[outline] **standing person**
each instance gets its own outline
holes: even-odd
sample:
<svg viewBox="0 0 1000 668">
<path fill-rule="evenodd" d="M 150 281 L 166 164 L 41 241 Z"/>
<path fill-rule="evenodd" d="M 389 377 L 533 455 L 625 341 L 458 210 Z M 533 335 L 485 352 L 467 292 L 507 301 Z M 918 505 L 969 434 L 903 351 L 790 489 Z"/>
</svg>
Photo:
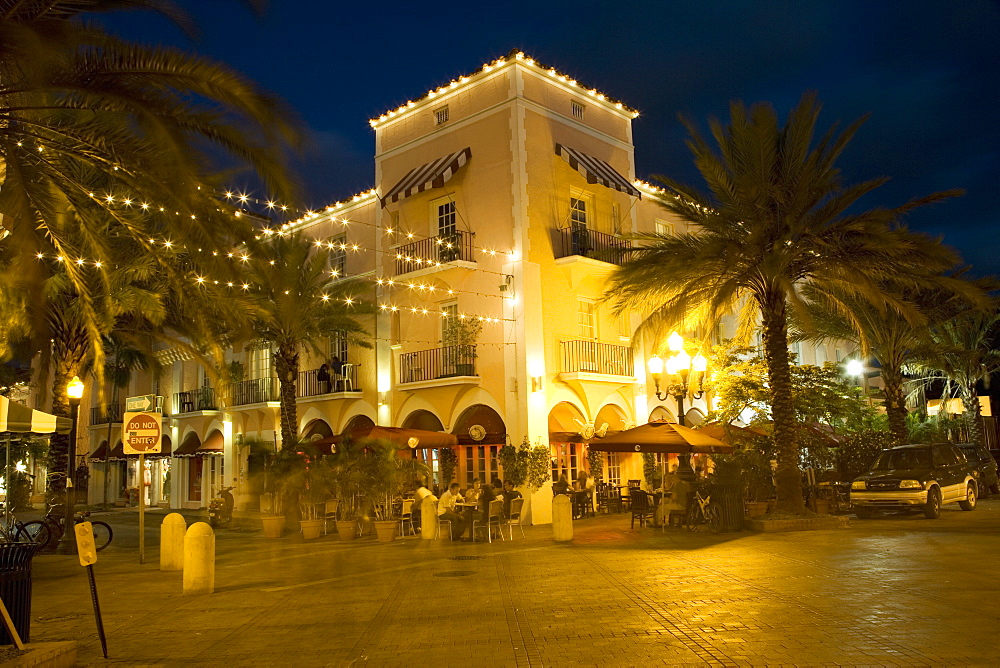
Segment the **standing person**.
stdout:
<svg viewBox="0 0 1000 668">
<path fill-rule="evenodd" d="M 337 391 L 337 382 L 343 379 L 343 365 L 338 356 L 334 355 L 331 359 L 330 364 L 330 372 L 332 375 L 331 384 L 332 382 L 332 391 Z"/>
<path fill-rule="evenodd" d="M 510 519 L 511 504 L 514 499 L 522 498 L 522 494 L 514 488 L 513 484 L 509 479 L 503 482 L 503 515 L 506 519 Z"/>
<path fill-rule="evenodd" d="M 462 498 L 459 491 L 459 484 L 454 481 L 439 499 L 438 510 L 438 514 L 439 520 L 449 521 L 451 528 L 451 536 L 452 540 L 460 540 L 466 528 L 464 519 L 460 514 L 456 512 L 455 504 Z"/>
</svg>

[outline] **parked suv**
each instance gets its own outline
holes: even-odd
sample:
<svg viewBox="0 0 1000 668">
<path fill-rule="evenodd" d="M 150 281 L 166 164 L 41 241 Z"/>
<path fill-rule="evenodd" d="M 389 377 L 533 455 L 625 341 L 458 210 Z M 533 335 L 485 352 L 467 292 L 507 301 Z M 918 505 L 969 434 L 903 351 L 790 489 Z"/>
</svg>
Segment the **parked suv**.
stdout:
<svg viewBox="0 0 1000 668">
<path fill-rule="evenodd" d="M 985 446 L 971 443 L 957 445 L 972 467 L 977 481 L 977 491 L 981 499 L 990 494 L 1000 494 L 998 487 L 998 468 L 997 461 Z"/>
<path fill-rule="evenodd" d="M 978 490 L 973 468 L 956 446 L 949 444 L 902 445 L 881 452 L 868 472 L 852 481 L 850 500 L 859 519 L 871 519 L 881 510 L 922 510 L 927 518 L 936 519 L 940 516 L 941 506 L 946 503 L 959 503 L 962 509 L 970 511 L 975 508 Z"/>
</svg>

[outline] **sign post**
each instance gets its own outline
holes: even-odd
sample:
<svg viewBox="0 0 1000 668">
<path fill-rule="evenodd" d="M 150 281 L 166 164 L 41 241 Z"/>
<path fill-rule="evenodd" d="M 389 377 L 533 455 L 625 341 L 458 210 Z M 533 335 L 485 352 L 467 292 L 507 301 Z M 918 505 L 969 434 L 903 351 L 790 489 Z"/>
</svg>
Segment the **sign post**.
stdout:
<svg viewBox="0 0 1000 668">
<path fill-rule="evenodd" d="M 96 622 L 102 646 L 104 658 L 108 659 L 107 644 L 99 603 L 93 566 L 97 559 L 97 553 L 91 522 L 82 522 L 75 525 L 76 540 L 79 558 L 81 565 L 86 567 L 88 571 L 90 587 Z"/>
<path fill-rule="evenodd" d="M 139 458 L 137 475 L 138 479 L 139 513 L 139 564 L 144 564 L 144 546 L 145 478 L 145 454 L 159 454 L 162 450 L 162 413 L 152 411 L 159 405 L 158 397 L 153 394 L 126 398 L 126 411 L 123 418 L 123 450 L 125 454 L 138 454 Z"/>
</svg>

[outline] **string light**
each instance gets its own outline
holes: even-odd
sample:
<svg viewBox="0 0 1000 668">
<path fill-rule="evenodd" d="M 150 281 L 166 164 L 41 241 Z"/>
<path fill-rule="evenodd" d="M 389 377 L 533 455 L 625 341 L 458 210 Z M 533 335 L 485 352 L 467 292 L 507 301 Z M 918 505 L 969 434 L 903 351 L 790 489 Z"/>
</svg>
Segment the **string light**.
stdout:
<svg viewBox="0 0 1000 668">
<path fill-rule="evenodd" d="M 448 84 L 428 91 L 422 99 L 410 100 L 395 109 L 388 111 L 369 121 L 372 128 L 377 129 L 400 114 L 410 110 L 428 100 L 432 100 L 443 94 L 458 90 L 503 66 L 519 63 L 541 74 L 546 74 L 551 78 L 572 88 L 581 87 L 577 81 L 553 68 L 541 64 L 516 49 L 506 56 L 484 64 L 478 72 L 453 80 Z M 626 112 L 632 118 L 638 117 L 639 112 L 616 99 L 607 96 L 594 89 L 583 89 L 592 98 L 600 101 L 607 107 Z"/>
</svg>

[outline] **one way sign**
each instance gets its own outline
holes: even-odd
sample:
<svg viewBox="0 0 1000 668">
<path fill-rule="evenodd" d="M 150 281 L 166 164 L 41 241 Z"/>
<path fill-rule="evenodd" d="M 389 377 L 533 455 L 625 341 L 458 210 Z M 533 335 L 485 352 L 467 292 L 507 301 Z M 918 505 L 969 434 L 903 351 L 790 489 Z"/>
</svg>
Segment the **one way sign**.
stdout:
<svg viewBox="0 0 1000 668">
<path fill-rule="evenodd" d="M 125 410 L 131 412 L 149 412 L 154 410 L 156 406 L 156 395 L 151 394 L 126 398 L 126 403 Z"/>
</svg>

